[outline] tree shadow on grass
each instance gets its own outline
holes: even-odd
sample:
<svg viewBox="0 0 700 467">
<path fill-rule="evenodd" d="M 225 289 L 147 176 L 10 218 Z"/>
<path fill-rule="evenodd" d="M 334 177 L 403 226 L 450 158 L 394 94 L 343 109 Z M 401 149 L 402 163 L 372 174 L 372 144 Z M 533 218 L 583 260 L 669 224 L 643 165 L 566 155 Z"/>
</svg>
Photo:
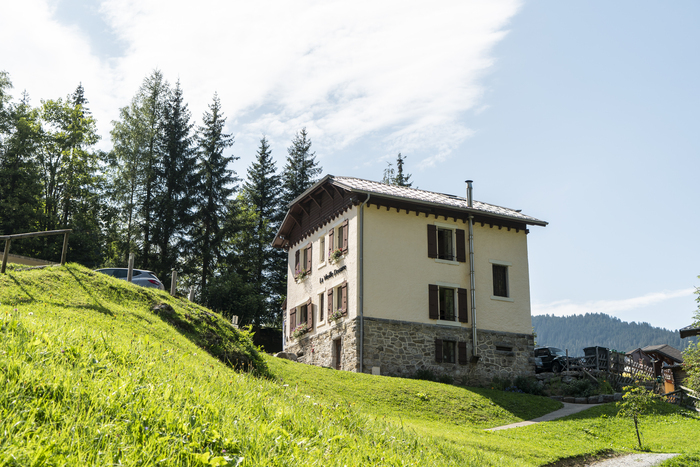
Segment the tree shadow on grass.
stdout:
<svg viewBox="0 0 700 467">
<path fill-rule="evenodd" d="M 110 316 L 114 316 L 114 313 L 102 304 L 96 297 L 83 283 L 69 267 L 64 267 L 68 272 L 80 286 L 95 304 L 94 306 L 82 306 L 78 305 L 73 307 L 77 308 L 81 307 L 93 309 L 99 312 Z"/>
</svg>

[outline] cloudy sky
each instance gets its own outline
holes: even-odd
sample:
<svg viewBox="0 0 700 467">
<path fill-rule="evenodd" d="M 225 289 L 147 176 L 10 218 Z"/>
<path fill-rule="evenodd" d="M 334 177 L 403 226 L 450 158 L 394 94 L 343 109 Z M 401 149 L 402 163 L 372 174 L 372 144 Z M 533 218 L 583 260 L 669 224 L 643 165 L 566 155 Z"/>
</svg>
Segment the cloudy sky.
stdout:
<svg viewBox="0 0 700 467">
<path fill-rule="evenodd" d="M 0 69 L 9 72 L 17 94 L 26 89 L 34 103 L 68 95 L 82 82 L 102 136 L 101 149 L 110 149 L 109 131 L 120 107 L 126 106 L 145 77 L 158 68 L 172 84 L 179 79 L 196 122 L 217 91 L 228 119 L 229 131 L 235 135 L 236 172 L 244 176 L 262 134 L 268 135 L 280 168 L 294 132 L 306 126 L 324 172 L 377 180 L 399 151 L 405 156 L 415 187 L 454 194 L 465 193 L 464 179 L 475 180 L 475 199 L 514 208 L 551 223 L 545 228 L 531 228 L 529 240 L 533 313 L 557 315 L 603 311 L 626 321 L 644 321 L 673 330 L 690 323 L 696 306 L 693 291 L 700 283 L 699 231 L 700 117 L 700 4 L 696 2 L 609 1 L 565 2 L 550 0 L 524 2 L 503 0 L 423 2 L 407 1 L 260 1 L 94 0 L 24 0 L 6 3 L 0 16 Z"/>
</svg>

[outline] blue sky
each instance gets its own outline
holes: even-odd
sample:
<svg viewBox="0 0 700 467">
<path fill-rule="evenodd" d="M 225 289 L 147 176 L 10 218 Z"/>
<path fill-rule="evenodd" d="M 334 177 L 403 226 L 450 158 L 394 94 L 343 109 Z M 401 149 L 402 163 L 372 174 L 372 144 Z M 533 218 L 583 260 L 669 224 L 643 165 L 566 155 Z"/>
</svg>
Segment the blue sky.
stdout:
<svg viewBox="0 0 700 467">
<path fill-rule="evenodd" d="M 0 23 L 0 69 L 10 72 L 17 94 L 26 88 L 34 102 L 69 95 L 81 81 L 103 137 L 99 147 L 109 150 L 111 122 L 152 70 L 159 67 L 170 82 L 180 80 L 195 121 L 199 121 L 214 92 L 218 92 L 236 143 L 231 151 L 240 158 L 234 169 L 244 176 L 262 133 L 268 136 L 280 168 L 294 132 L 306 125 L 323 172 L 379 180 L 386 165 L 401 151 L 417 188 L 456 194 L 465 193 L 464 179 L 474 179 L 477 200 L 512 207 L 551 223 L 545 228 L 532 228 L 529 237 L 532 304 L 534 313 L 566 314 L 603 311 L 626 321 L 644 321 L 673 330 L 690 323 L 697 308 L 692 291 L 700 282 L 698 179 L 700 172 L 700 93 L 697 84 L 700 73 L 700 3 L 688 1 L 665 3 L 646 1 L 471 1 L 419 2 L 323 1 L 200 2 L 116 0 L 85 2 L 74 0 L 25 0 L 4 5 Z"/>
</svg>

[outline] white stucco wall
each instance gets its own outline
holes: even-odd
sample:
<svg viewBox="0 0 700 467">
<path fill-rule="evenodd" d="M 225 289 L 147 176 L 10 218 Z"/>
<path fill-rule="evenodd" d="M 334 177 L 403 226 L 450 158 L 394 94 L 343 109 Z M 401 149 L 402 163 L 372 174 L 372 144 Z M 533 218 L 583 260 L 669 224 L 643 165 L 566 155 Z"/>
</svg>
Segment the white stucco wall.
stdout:
<svg viewBox="0 0 700 467">
<path fill-rule="evenodd" d="M 469 289 L 468 245 L 466 262 L 449 264 L 427 257 L 427 224 L 437 224 L 462 229 L 468 239 L 468 224 L 443 217 L 436 218 L 414 213 L 371 206 L 365 210 L 364 261 L 364 316 L 436 324 L 437 320 L 430 320 L 428 316 L 428 284 L 434 284 Z M 523 333 L 532 333 L 530 305 L 526 234 L 522 229 L 518 232 L 475 224 L 474 231 L 477 324 L 478 329 Z M 490 260 L 511 263 L 508 268 L 510 295 L 508 300 L 492 299 L 492 269 Z M 452 323 L 466 327 L 471 327 L 471 308 L 469 314 L 469 323 Z"/>
<path fill-rule="evenodd" d="M 347 281 L 347 296 L 348 314 L 345 320 L 355 317 L 357 313 L 357 246 L 358 236 L 357 207 L 353 207 L 340 216 L 321 228 L 288 251 L 287 279 L 287 305 L 285 322 L 289 327 L 289 310 L 293 308 L 304 304 L 310 298 L 312 299 L 314 318 L 314 330 L 308 336 L 325 331 L 329 325 L 327 308 L 324 309 L 324 319 L 319 321 L 319 294 L 324 293 L 324 307 L 327 307 L 327 291 L 340 285 L 343 281 Z M 348 252 L 336 264 L 331 264 L 328 260 L 328 231 L 343 223 L 347 218 L 349 227 L 348 240 Z M 311 274 L 301 282 L 297 283 L 294 278 L 295 252 L 306 247 L 310 241 L 313 245 Z M 319 247 L 321 237 L 325 237 L 325 262 L 320 262 Z M 343 267 L 346 269 L 330 277 L 324 277 Z M 289 336 L 288 326 L 285 334 Z"/>
</svg>

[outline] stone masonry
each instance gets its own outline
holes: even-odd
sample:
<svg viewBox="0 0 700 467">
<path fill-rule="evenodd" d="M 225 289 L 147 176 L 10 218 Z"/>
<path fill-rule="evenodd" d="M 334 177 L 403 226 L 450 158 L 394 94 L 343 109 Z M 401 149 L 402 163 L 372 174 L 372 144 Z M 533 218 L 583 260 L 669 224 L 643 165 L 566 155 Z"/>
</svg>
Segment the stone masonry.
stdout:
<svg viewBox="0 0 700 467">
<path fill-rule="evenodd" d="M 471 328 L 433 325 L 365 317 L 364 334 L 364 373 L 371 373 L 374 366 L 379 368 L 381 375 L 410 377 L 420 370 L 429 370 L 437 376 L 450 375 L 456 383 L 471 385 L 488 385 L 494 377 L 511 379 L 520 376 L 534 376 L 534 339 L 532 335 L 482 330 L 477 330 L 478 360 L 472 361 L 472 349 Z M 303 336 L 287 345 L 286 351 L 296 353 L 300 362 L 334 368 L 334 340 L 342 339 L 341 370 L 359 372 L 359 332 L 358 319 L 342 319 L 320 334 Z M 435 338 L 467 343 L 467 364 L 460 364 L 456 357 L 456 363 L 438 363 L 435 358 Z"/>
</svg>

